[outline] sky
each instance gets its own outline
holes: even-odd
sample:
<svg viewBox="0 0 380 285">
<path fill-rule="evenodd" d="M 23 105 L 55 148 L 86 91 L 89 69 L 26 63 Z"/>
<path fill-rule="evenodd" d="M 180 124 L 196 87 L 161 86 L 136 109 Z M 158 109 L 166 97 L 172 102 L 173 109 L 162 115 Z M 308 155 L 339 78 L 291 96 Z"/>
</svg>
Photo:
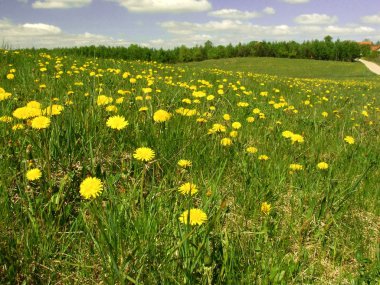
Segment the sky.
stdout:
<svg viewBox="0 0 380 285">
<path fill-rule="evenodd" d="M 46 48 L 91 45 L 126 46 L 133 44 L 156 48 L 171 48 L 182 45 L 191 46 L 200 45 L 209 40 L 215 45 L 246 43 L 252 41 L 284 41 L 293 40 L 300 42 L 307 40 L 322 39 L 328 34 L 335 39 L 361 41 L 365 39 L 380 41 L 380 0 L 207 0 L 0 0 L 0 47 L 23 48 Z"/>
</svg>

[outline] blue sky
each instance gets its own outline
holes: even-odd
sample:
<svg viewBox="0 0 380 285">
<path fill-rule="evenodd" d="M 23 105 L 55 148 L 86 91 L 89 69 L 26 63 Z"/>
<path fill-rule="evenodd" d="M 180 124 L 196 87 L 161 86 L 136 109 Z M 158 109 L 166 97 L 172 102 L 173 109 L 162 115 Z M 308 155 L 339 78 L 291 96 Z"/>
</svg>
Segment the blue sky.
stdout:
<svg viewBox="0 0 380 285">
<path fill-rule="evenodd" d="M 14 48 L 33 47 L 54 47 L 92 45 L 127 45 L 135 43 L 144 46 L 169 48 L 181 45 L 193 46 L 210 40 L 215 44 L 223 44 L 264 40 L 270 41 L 323 39 L 327 34 L 336 39 L 362 40 L 368 38 L 374 41 L 380 40 L 380 5 L 374 0 L 236 0 L 232 1 L 222 0 L 0 0 L 0 41 L 10 45 Z"/>
</svg>

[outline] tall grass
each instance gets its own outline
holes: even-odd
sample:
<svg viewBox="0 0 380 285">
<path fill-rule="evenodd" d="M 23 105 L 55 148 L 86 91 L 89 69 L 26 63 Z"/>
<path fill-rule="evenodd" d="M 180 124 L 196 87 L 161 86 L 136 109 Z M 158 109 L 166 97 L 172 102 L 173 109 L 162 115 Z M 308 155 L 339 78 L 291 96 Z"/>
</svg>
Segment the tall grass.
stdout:
<svg viewBox="0 0 380 285">
<path fill-rule="evenodd" d="M 0 87 L 13 95 L 0 102 L 0 157 L 0 279 L 2 284 L 256 284 L 376 284 L 379 274 L 379 141 L 379 86 L 373 82 L 337 81 L 323 79 L 301 79 L 152 63 L 50 56 L 47 52 L 34 57 L 23 51 L 0 51 Z M 31 102 L 38 101 L 43 109 L 55 103 L 64 107 L 62 113 L 50 117 L 51 125 L 44 129 L 33 129 L 29 120 L 13 118 L 13 111 Z M 86 200 L 79 193 L 81 182 L 88 176 L 99 178 L 105 187 L 97 198 Z M 202 209 L 207 215 L 207 221 L 200 225 L 184 224 L 178 219 L 183 212 L 193 208 Z M 106 124 L 108 118 L 116 114 L 123 116 L 130 124 L 120 131 L 109 128 Z M 148 147 L 155 151 L 155 159 L 147 162 L 137 160 L 133 154 L 138 147 Z M 182 195 L 177 189 L 185 182 L 196 184 L 199 191 L 193 195 Z M 153 120 L 153 114 L 161 108 L 173 114 L 169 121 L 158 123 Z M 27 180 L 26 173 L 33 168 L 40 168 L 43 177 L 33 181 Z M 283 137 L 284 130 L 302 136 L 304 143 Z M 192 160 L 192 166 L 184 169 L 176 164 L 181 159 Z M 99 95 L 105 95 L 113 100 L 105 105 L 98 105 Z M 226 127 L 225 132 L 215 132 L 211 129 L 216 122 Z M 232 146 L 222 146 L 221 138 L 232 138 Z M 304 170 L 293 171 L 288 167 L 295 163 L 302 165 Z M 323 171 L 316 166 L 322 161 L 330 166 Z M 245 150 L 250 146 L 257 148 L 257 153 L 250 153 Z M 240 122 L 243 127 L 234 130 L 232 122 Z M 356 142 L 349 144 L 344 139 L 351 135 Z M 270 204 L 270 210 L 261 207 L 264 202 Z M 267 155 L 269 160 L 259 160 L 260 155 Z M 13 129 L 16 124 L 22 124 L 23 129 Z M 7 79 L 7 74 L 14 74 L 14 79 Z M 183 111 L 181 107 L 196 111 Z"/>
</svg>

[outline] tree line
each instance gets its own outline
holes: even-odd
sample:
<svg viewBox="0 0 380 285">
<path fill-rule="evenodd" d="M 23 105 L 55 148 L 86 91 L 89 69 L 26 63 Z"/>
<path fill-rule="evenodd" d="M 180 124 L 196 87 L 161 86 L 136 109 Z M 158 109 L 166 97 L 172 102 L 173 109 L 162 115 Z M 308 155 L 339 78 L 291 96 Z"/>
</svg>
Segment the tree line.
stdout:
<svg viewBox="0 0 380 285">
<path fill-rule="evenodd" d="M 339 40 L 333 41 L 331 36 L 327 36 L 322 40 L 305 41 L 301 43 L 293 41 L 280 41 L 276 42 L 260 41 L 252 41 L 248 43 L 239 43 L 235 45 L 215 45 L 209 40 L 202 45 L 198 45 L 193 47 L 187 47 L 183 45 L 172 49 L 161 49 L 150 48 L 133 44 L 127 47 L 93 46 L 89 46 L 66 48 L 57 48 L 52 50 L 62 55 L 71 55 L 88 57 L 107 58 L 130 60 L 134 60 L 155 61 L 165 63 L 177 63 L 236 57 L 268 57 L 289 58 L 342 61 L 353 61 L 357 58 L 370 55 L 371 51 L 369 45 L 361 45 L 354 41 L 343 41 Z"/>
</svg>

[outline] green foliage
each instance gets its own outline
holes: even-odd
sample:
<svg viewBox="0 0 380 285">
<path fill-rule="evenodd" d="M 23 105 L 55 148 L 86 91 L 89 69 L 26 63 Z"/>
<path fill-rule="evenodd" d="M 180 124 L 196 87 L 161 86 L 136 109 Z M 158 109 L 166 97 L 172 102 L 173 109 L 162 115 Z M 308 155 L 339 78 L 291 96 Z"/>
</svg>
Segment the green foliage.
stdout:
<svg viewBox="0 0 380 285">
<path fill-rule="evenodd" d="M 58 48 L 51 51 L 55 54 L 60 54 L 78 56 L 119 59 L 128 60 L 136 60 L 155 61 L 163 63 L 178 63 L 215 59 L 239 57 L 265 57 L 288 58 L 308 59 L 342 61 L 353 61 L 356 59 L 370 54 L 370 50 L 369 46 L 363 46 L 353 41 L 332 41 L 332 37 L 326 36 L 323 41 L 318 40 L 306 41 L 302 43 L 298 43 L 294 41 L 269 42 L 265 41 L 260 42 L 255 41 L 244 44 L 240 43 L 234 46 L 231 44 L 224 46 L 220 45 L 214 46 L 211 41 L 207 41 L 203 46 L 187 47 L 183 45 L 175 48 L 166 50 L 143 47 L 133 44 L 128 47 L 86 46 L 82 47 L 64 48 Z M 42 52 L 46 49 L 40 49 L 36 52 Z"/>
</svg>

